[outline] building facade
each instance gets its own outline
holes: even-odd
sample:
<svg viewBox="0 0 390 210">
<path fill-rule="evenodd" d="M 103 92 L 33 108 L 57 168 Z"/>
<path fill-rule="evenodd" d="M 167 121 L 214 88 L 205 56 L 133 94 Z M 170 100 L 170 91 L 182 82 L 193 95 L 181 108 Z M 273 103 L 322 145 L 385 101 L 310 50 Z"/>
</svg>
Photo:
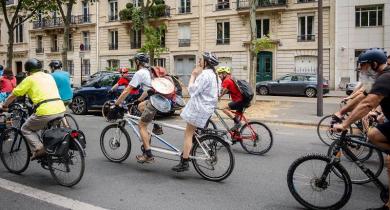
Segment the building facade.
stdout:
<svg viewBox="0 0 390 210">
<path fill-rule="evenodd" d="M 158 25 L 164 22 L 167 26 L 164 38 L 164 44 L 168 50 L 155 59 L 155 64 L 166 67 L 171 74 L 176 74 L 186 83 L 201 53 L 206 50 L 215 52 L 220 59 L 222 65 L 232 66 L 235 78 L 248 79 L 249 73 L 249 44 L 250 36 L 249 13 L 249 0 L 164 0 L 167 6 L 167 12 L 152 24 Z M 70 42 L 72 46 L 68 53 L 69 70 L 73 76 L 74 83 L 79 84 L 82 77 L 95 72 L 117 66 L 129 67 L 133 69 L 134 65 L 130 59 L 140 48 L 144 43 L 145 38 L 142 31 L 133 31 L 132 26 L 133 22 L 120 20 L 119 13 L 130 2 L 137 6 L 141 5 L 143 0 L 105 0 L 91 4 L 80 1 L 74 7 L 73 12 Z M 276 79 L 288 73 L 298 72 L 307 73 L 316 73 L 317 67 L 317 2 L 313 0 L 257 0 L 257 37 L 268 36 L 275 42 L 275 48 L 260 52 L 257 57 L 257 81 Z M 15 45 L 15 52 L 14 69 L 20 69 L 27 57 L 36 57 L 44 62 L 45 69 L 51 60 L 61 59 L 61 51 L 63 39 L 63 26 L 59 14 L 53 13 L 51 19 L 37 18 L 23 25 L 24 42 Z M 334 49 L 334 0 L 324 0 L 324 77 L 329 80 L 331 85 L 335 84 Z M 5 56 L 6 48 L 0 45 L 0 61 L 5 62 Z M 2 33 L 1 44 L 6 42 L 6 33 Z M 6 30 L 1 23 L 1 31 Z"/>
<path fill-rule="evenodd" d="M 390 52 L 390 1 L 386 0 L 373 0 L 369 1 L 361 0 L 347 0 L 343 1 L 336 1 L 336 13 L 335 58 L 336 67 L 335 72 L 336 75 L 335 82 L 337 88 L 344 88 L 346 83 L 350 82 L 354 82 L 358 80 L 358 74 L 355 70 L 357 66 L 357 59 L 360 53 L 366 49 L 373 48 L 382 48 Z"/>
</svg>

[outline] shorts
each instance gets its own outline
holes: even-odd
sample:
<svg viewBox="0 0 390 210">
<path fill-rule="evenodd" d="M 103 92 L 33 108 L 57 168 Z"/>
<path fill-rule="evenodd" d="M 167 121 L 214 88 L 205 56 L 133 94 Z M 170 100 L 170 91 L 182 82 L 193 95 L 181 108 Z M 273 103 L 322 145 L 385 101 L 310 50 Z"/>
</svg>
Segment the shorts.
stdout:
<svg viewBox="0 0 390 210">
<path fill-rule="evenodd" d="M 154 118 L 157 112 L 157 108 L 156 110 L 152 105 L 150 101 L 147 101 L 146 104 L 145 109 L 141 115 L 141 116 L 140 120 L 145 123 L 150 123 Z"/>
<path fill-rule="evenodd" d="M 243 109 L 247 107 L 248 104 L 249 103 L 243 100 L 240 101 L 234 102 L 233 101 L 228 104 L 228 105 L 231 110 L 235 110 L 239 112 L 243 112 Z"/>
<path fill-rule="evenodd" d="M 385 136 L 388 141 L 390 141 L 390 122 L 385 122 L 385 123 L 377 125 L 376 128 Z"/>
</svg>

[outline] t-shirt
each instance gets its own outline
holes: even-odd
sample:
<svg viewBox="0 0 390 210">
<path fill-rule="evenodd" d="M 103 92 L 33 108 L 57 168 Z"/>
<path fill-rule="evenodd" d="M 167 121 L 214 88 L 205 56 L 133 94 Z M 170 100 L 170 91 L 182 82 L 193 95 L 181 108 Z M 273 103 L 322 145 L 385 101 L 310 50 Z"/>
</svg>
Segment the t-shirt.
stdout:
<svg viewBox="0 0 390 210">
<path fill-rule="evenodd" d="M 131 86 L 135 88 L 139 86 L 144 91 L 146 91 L 150 89 L 151 87 L 151 75 L 149 70 L 145 68 L 141 68 L 143 69 L 139 69 L 133 76 L 132 79 L 129 84 Z"/>
<path fill-rule="evenodd" d="M 52 76 L 43 72 L 37 72 L 27 77 L 13 90 L 13 95 L 18 96 L 22 96 L 26 95 L 32 100 L 33 104 L 37 104 L 42 101 L 50 99 L 60 98 L 59 92 L 57 88 L 56 84 Z M 36 116 L 42 116 L 58 114 L 66 111 L 63 101 L 56 100 L 58 101 L 52 101 L 45 103 L 41 104 L 36 110 Z"/>
<path fill-rule="evenodd" d="M 232 79 L 230 75 L 229 75 L 223 80 L 222 84 L 222 88 L 227 89 L 229 92 L 231 96 L 233 102 L 237 102 L 242 100 L 243 99 L 242 95 L 234 81 Z"/>
<path fill-rule="evenodd" d="M 380 75 L 379 76 L 376 80 L 371 90 L 370 94 L 372 94 L 384 96 L 384 97 L 380 103 L 382 110 L 384 114 L 387 119 L 390 119 L 390 67 L 388 67 L 384 70 L 386 71 Z"/>
<path fill-rule="evenodd" d="M 128 79 L 124 77 L 120 77 L 117 83 L 119 86 L 127 86 L 129 84 L 129 80 Z"/>
<path fill-rule="evenodd" d="M 0 78 L 1 84 L 0 83 L 1 87 L 1 88 L 0 92 L 7 93 L 13 92 L 12 91 L 16 86 L 16 78 L 14 77 L 11 78 L 13 79 L 8 79 L 8 78 L 3 76 L 3 77 Z"/>
<path fill-rule="evenodd" d="M 60 96 L 63 101 L 68 101 L 72 99 L 73 97 L 73 92 L 71 86 L 70 79 L 70 75 L 68 72 L 60 70 L 56 70 L 51 74 L 54 79 L 56 84 L 59 91 Z"/>
</svg>

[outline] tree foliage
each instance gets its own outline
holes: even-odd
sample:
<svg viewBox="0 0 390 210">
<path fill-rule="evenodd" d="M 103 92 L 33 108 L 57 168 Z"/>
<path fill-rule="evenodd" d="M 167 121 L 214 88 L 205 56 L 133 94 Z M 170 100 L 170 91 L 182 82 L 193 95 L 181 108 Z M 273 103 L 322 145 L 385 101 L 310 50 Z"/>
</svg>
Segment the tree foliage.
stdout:
<svg viewBox="0 0 390 210">
<path fill-rule="evenodd" d="M 267 36 L 263 36 L 262 38 L 259 38 L 252 41 L 252 51 L 256 53 L 256 54 L 260 52 L 261 51 L 268 49 L 272 49 L 275 45 L 275 43 L 272 39 Z"/>
<path fill-rule="evenodd" d="M 146 52 L 147 53 L 153 57 L 159 57 L 161 53 L 162 53 L 168 50 L 165 46 L 161 46 L 161 40 L 164 35 L 164 31 L 167 29 L 166 25 L 160 25 L 159 27 L 147 26 L 145 26 L 144 30 L 145 38 L 145 42 L 141 49 L 142 52 Z"/>
</svg>

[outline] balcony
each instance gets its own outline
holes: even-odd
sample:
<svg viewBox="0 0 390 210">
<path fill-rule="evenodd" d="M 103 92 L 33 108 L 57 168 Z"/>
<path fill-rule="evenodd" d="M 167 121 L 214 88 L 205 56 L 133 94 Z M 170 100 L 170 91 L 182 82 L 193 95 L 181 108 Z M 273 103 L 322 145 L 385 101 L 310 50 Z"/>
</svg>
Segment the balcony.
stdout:
<svg viewBox="0 0 390 210">
<path fill-rule="evenodd" d="M 216 42 L 217 45 L 225 45 L 230 44 L 230 38 L 226 38 L 224 39 L 217 39 Z"/>
<path fill-rule="evenodd" d="M 64 27 L 64 23 L 61 17 L 56 17 L 54 18 L 46 19 L 36 20 L 38 21 L 33 21 L 33 29 L 44 29 L 55 28 Z M 75 25 L 92 23 L 91 18 L 92 15 L 88 14 L 90 15 L 84 15 L 72 16 L 71 19 L 71 26 Z"/>
<path fill-rule="evenodd" d="M 81 44 L 80 47 L 80 51 L 83 52 L 90 51 L 91 49 L 91 45 L 89 44 Z"/>
<path fill-rule="evenodd" d="M 137 49 L 141 48 L 141 43 L 139 42 L 131 42 L 131 49 Z"/>
<path fill-rule="evenodd" d="M 257 0 L 256 3 L 257 11 L 272 10 L 282 9 L 286 9 L 287 5 L 287 0 Z M 237 0 L 237 8 L 238 12 L 249 12 L 250 4 L 250 0 Z"/>
<path fill-rule="evenodd" d="M 170 17 L 170 7 L 166 5 L 162 5 L 166 7 L 164 8 L 158 9 L 154 9 L 150 11 L 149 17 L 151 18 L 155 18 Z"/>
<path fill-rule="evenodd" d="M 40 54 L 44 53 L 44 48 L 37 48 L 35 49 L 36 53 L 36 54 Z"/>
<path fill-rule="evenodd" d="M 179 47 L 189 47 L 191 42 L 190 41 L 192 40 L 188 39 L 179 39 Z"/>
<path fill-rule="evenodd" d="M 230 4 L 229 1 L 224 1 L 226 2 L 219 2 L 214 6 L 216 6 L 215 10 L 217 11 L 229 9 L 230 8 Z"/>
<path fill-rule="evenodd" d="M 59 47 L 51 47 L 51 51 L 49 51 L 53 53 L 54 52 L 59 52 Z"/>
<path fill-rule="evenodd" d="M 109 46 L 109 50 L 118 50 L 118 44 L 110 43 Z"/>
<path fill-rule="evenodd" d="M 305 3 L 316 2 L 316 0 L 297 0 L 297 3 Z"/>
<path fill-rule="evenodd" d="M 311 42 L 315 41 L 315 35 L 309 34 L 307 35 L 298 35 L 297 40 L 299 42 Z"/>
<path fill-rule="evenodd" d="M 181 14 L 186 14 L 191 13 L 191 7 L 189 6 L 185 7 L 178 7 L 178 13 Z"/>
<path fill-rule="evenodd" d="M 109 20 L 107 21 L 111 22 L 118 21 L 119 20 L 119 16 L 117 15 L 109 15 L 108 18 Z"/>
</svg>

